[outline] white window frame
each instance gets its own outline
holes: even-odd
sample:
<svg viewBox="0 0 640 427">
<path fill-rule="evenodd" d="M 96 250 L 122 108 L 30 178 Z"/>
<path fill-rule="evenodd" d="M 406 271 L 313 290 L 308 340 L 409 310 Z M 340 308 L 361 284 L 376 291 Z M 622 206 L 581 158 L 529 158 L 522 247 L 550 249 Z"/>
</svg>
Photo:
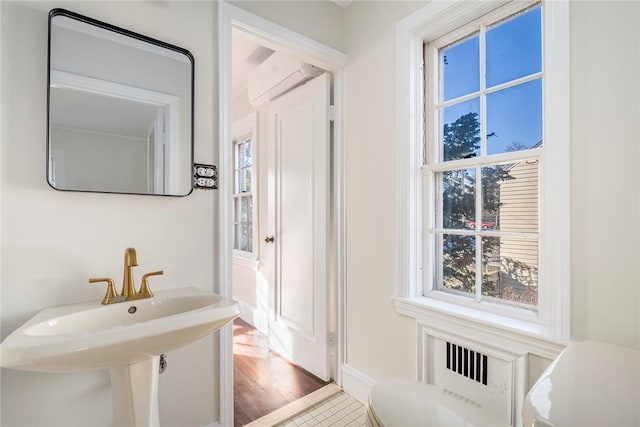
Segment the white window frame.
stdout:
<svg viewBox="0 0 640 427">
<path fill-rule="evenodd" d="M 509 3 L 451 32 L 425 46 L 426 68 L 426 115 L 427 127 L 425 149 L 427 153 L 427 161 L 422 168 L 423 196 L 423 212 L 425 224 L 432 224 L 436 232 L 424 234 L 425 239 L 423 243 L 425 263 L 423 267 L 423 294 L 439 299 L 536 323 L 540 320 L 537 313 L 528 309 L 519 308 L 508 303 L 490 302 L 481 295 L 482 284 L 476 276 L 476 293 L 474 299 L 438 288 L 434 279 L 438 270 L 442 274 L 442 265 L 437 262 L 438 254 L 431 252 L 440 250 L 429 244 L 436 234 L 449 235 L 436 224 L 438 216 L 436 199 L 440 197 L 436 189 L 437 183 L 436 175 L 443 172 L 462 169 L 473 169 L 500 164 L 534 159 L 542 162 L 544 145 L 538 148 L 488 155 L 487 150 L 486 108 L 480 101 L 480 135 L 483 141 L 480 148 L 480 155 L 472 158 L 444 161 L 438 153 L 442 148 L 439 137 L 438 118 L 433 113 L 437 105 L 446 103 L 434 99 L 439 96 L 439 51 L 449 45 L 467 37 L 474 33 L 480 34 L 479 29 L 484 26 L 485 31 L 492 26 L 519 13 L 528 10 L 540 2 L 534 1 L 531 5 L 523 7 L 524 2 Z M 514 87 L 533 80 L 544 80 L 544 70 L 519 78 L 513 79 L 490 88 L 485 88 L 485 83 L 481 81 L 478 90 L 472 94 L 447 101 L 459 102 L 460 98 L 478 99 L 502 89 Z M 509 233 L 499 230 L 489 234 L 497 237 L 508 238 L 510 234 L 514 237 L 539 241 L 539 233 Z M 476 218 L 480 220 L 481 198 L 481 187 L 476 186 Z M 466 230 L 462 232 L 471 238 L 477 235 L 488 236 L 487 232 L 475 230 Z M 481 247 L 476 244 L 476 253 L 475 270 L 482 258 Z M 481 53 L 480 77 L 486 73 L 486 64 Z M 486 49 L 484 36 L 480 35 L 480 52 Z"/>
<path fill-rule="evenodd" d="M 542 0 L 544 97 L 543 130 L 544 149 L 541 153 L 539 286 L 538 315 L 534 318 L 516 318 L 504 312 L 493 312 L 466 307 L 452 302 L 424 296 L 423 225 L 423 206 L 422 181 L 424 121 L 423 43 L 429 43 L 501 7 L 513 7 L 515 11 L 532 6 L 536 1 L 502 1 L 484 0 L 473 2 L 458 0 L 454 2 L 432 2 L 397 24 L 397 122 L 398 200 L 397 294 L 395 301 L 397 311 L 420 320 L 437 320 L 460 333 L 471 334 L 479 325 L 523 343 L 529 348 L 535 343 L 542 351 L 548 341 L 565 342 L 570 338 L 570 185 L 569 150 L 570 146 L 569 73 L 569 2 Z"/>
<path fill-rule="evenodd" d="M 259 248 L 258 235 L 259 231 L 258 214 L 259 209 L 258 188 L 258 165 L 257 112 L 253 112 L 234 123 L 232 132 L 233 142 L 233 167 L 234 171 L 233 182 L 233 198 L 235 207 L 235 199 L 240 196 L 236 193 L 237 183 L 235 158 L 237 151 L 237 144 L 242 140 L 251 139 L 252 161 L 251 171 L 252 175 L 252 191 L 248 194 L 253 198 L 252 221 L 252 251 L 250 252 L 233 248 L 233 253 L 234 263 L 243 263 L 248 262 L 248 266 L 253 267 L 259 256 Z M 235 229 L 235 213 L 233 216 L 234 227 Z M 243 193 L 243 197 L 248 195 Z M 233 246 L 235 246 L 235 240 Z"/>
</svg>

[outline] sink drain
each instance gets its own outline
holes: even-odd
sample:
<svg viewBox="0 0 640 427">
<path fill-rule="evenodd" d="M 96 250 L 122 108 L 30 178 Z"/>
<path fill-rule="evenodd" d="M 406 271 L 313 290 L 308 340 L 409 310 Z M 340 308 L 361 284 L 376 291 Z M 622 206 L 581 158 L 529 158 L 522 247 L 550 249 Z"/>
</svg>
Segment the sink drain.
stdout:
<svg viewBox="0 0 640 427">
<path fill-rule="evenodd" d="M 129 314 L 133 314 L 136 313 L 137 309 L 137 307 L 136 306 L 132 306 L 128 308 L 128 312 Z"/>
</svg>

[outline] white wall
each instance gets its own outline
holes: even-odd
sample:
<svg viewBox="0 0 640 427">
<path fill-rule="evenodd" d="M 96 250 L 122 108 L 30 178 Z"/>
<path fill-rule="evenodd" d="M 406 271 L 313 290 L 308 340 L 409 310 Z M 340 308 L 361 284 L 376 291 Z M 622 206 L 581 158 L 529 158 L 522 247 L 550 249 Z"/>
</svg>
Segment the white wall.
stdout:
<svg viewBox="0 0 640 427">
<path fill-rule="evenodd" d="M 572 281 L 572 333 L 575 340 L 595 339 L 636 348 L 640 345 L 639 236 L 638 176 L 639 146 L 639 101 L 640 3 L 636 2 L 571 2 L 571 101 Z M 396 201 L 395 120 L 395 24 L 425 4 L 421 2 L 378 2 L 356 1 L 347 8 L 345 15 L 345 46 L 348 53 L 346 163 L 347 271 L 347 362 L 353 368 L 377 380 L 392 377 L 416 378 L 416 332 L 414 322 L 396 314 L 390 299 L 395 289 Z"/>
<path fill-rule="evenodd" d="M 50 8 L 61 7 L 184 47 L 196 57 L 195 140 L 195 160 L 207 163 L 216 162 L 217 116 L 216 4 L 207 2 L 2 2 L 1 7 L 1 113 L 1 247 L 2 253 L 1 291 L 2 339 L 43 307 L 103 298 L 103 286 L 88 285 L 87 278 L 94 276 L 108 276 L 120 281 L 124 249 L 129 246 L 137 247 L 140 264 L 135 271 L 138 284 L 142 273 L 162 269 L 166 275 L 154 281 L 153 290 L 192 285 L 215 292 L 217 286 L 216 241 L 217 192 L 198 191 L 184 198 L 57 192 L 46 184 L 45 161 L 47 56 L 47 14 Z M 68 375 L 44 374 L 2 370 L 2 426 L 57 426 L 84 425 L 107 426 L 112 421 L 110 385 L 107 371 Z M 217 421 L 217 339 L 207 338 L 169 354 L 169 368 L 160 380 L 160 416 L 164 425 L 197 426 L 209 425 Z"/>
<path fill-rule="evenodd" d="M 636 348 L 640 347 L 640 224 L 639 190 L 640 178 L 638 172 L 640 157 L 640 2 L 571 2 L 571 119 L 572 141 L 571 155 L 572 207 L 572 332 L 574 340 L 595 339 Z"/>
<path fill-rule="evenodd" d="M 263 1 L 257 0 L 234 0 L 229 3 L 297 32 L 345 53 L 344 22 L 344 12 L 342 8 L 333 3 L 323 0 L 286 1 L 276 0 Z"/>
<path fill-rule="evenodd" d="M 75 190 L 92 189 L 96 191 L 136 193 L 144 193 L 148 191 L 147 183 L 149 174 L 147 159 L 147 139 L 85 131 L 81 129 L 65 128 L 50 126 L 50 151 L 61 150 L 64 161 L 64 167 L 56 169 L 56 173 L 64 176 L 64 184 L 57 183 L 56 187 Z"/>
<path fill-rule="evenodd" d="M 347 8 L 345 16 L 345 38 L 348 57 L 345 155 L 347 260 L 346 271 L 347 312 L 347 364 L 361 372 L 378 380 L 393 377 L 415 379 L 417 330 L 414 320 L 396 314 L 391 299 L 395 292 L 396 209 L 395 86 L 395 39 L 396 23 L 423 5 L 418 2 L 354 2 Z"/>
<path fill-rule="evenodd" d="M 235 123 L 242 119 L 253 112 L 256 111 L 250 103 L 248 93 L 245 87 L 238 95 L 233 98 L 232 103 L 232 107 L 233 111 L 232 118 L 233 122 Z"/>
</svg>

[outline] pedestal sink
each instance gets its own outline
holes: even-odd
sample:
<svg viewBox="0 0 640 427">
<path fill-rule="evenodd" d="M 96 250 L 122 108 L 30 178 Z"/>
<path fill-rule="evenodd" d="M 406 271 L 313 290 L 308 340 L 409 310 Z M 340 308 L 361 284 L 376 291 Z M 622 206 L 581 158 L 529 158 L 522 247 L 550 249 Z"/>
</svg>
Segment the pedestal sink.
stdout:
<svg viewBox="0 0 640 427">
<path fill-rule="evenodd" d="M 212 333 L 239 315 L 240 311 L 238 302 L 195 288 L 179 288 L 156 292 L 153 298 L 107 305 L 102 305 L 97 301 L 50 308 L 41 311 L 5 339 L 1 345 L 1 366 L 5 368 L 44 372 L 77 372 L 105 368 L 110 368 L 113 396 L 114 426 L 159 426 L 157 393 L 159 362 L 160 355 Z"/>
</svg>

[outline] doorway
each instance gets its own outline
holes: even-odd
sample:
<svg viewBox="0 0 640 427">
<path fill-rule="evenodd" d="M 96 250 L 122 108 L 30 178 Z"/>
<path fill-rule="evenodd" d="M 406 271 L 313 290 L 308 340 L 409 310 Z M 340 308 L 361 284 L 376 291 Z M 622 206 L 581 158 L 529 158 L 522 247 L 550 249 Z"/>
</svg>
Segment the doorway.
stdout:
<svg viewBox="0 0 640 427">
<path fill-rule="evenodd" d="M 233 247 L 232 270 L 233 296 L 243 307 L 242 320 L 234 324 L 234 373 L 236 425 L 264 412 L 264 408 L 279 409 L 278 402 L 282 405 L 313 391 L 330 381 L 330 312 L 329 294 L 330 282 L 329 248 L 330 242 L 330 170 L 331 125 L 329 117 L 331 75 L 292 56 L 263 46 L 259 40 L 234 28 L 232 32 L 232 86 L 233 230 L 232 237 Z M 265 399 L 258 403 L 254 401 L 249 412 L 240 402 L 247 395 L 261 395 Z M 296 383 L 299 392 L 284 391 Z"/>
<path fill-rule="evenodd" d="M 329 384 L 323 381 L 269 349 L 267 337 L 245 321 L 239 318 L 235 320 L 233 325 L 234 339 L 234 425 L 238 427 L 246 425 Z"/>
<path fill-rule="evenodd" d="M 232 29 L 238 29 L 257 40 L 265 47 L 274 50 L 282 49 L 313 65 L 328 71 L 333 75 L 333 103 L 335 107 L 335 120 L 333 124 L 333 142 L 331 154 L 330 211 L 331 225 L 329 235 L 331 249 L 328 263 L 331 267 L 329 278 L 329 298 L 333 311 L 329 313 L 331 336 L 331 377 L 340 386 L 342 382 L 341 368 L 344 360 L 344 262 L 343 157 L 344 121 L 343 114 L 346 55 L 336 50 L 225 2 L 219 2 L 218 14 L 220 96 L 220 141 L 232 141 L 232 129 Z M 233 195 L 232 180 L 234 169 L 231 144 L 220 143 L 219 161 L 220 183 L 218 198 L 220 205 L 220 259 L 219 266 L 220 294 L 233 297 L 233 218 Z M 233 425 L 233 361 L 232 328 L 223 328 L 220 334 L 220 424 Z M 256 326 L 268 328 L 267 320 L 258 315 L 253 319 Z M 258 292 L 268 289 L 261 279 Z M 257 262 L 242 260 L 249 268 Z"/>
</svg>

